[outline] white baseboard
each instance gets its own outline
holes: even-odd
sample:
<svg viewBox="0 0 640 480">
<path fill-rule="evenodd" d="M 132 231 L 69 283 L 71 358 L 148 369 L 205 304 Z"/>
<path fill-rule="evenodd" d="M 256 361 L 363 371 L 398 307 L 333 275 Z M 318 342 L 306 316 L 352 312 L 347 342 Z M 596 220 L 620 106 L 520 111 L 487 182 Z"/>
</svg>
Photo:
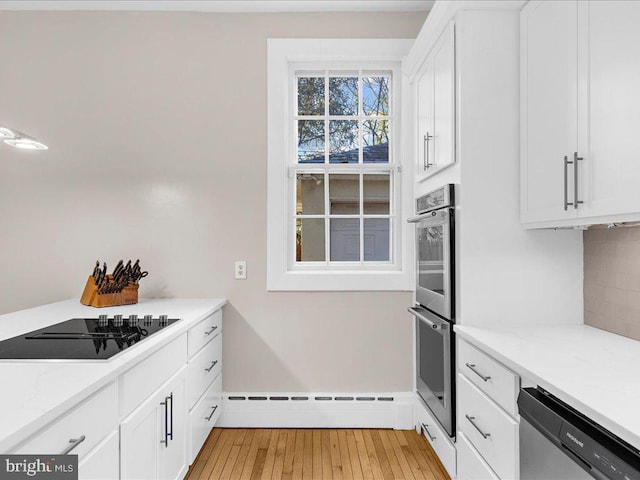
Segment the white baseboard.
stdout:
<svg viewBox="0 0 640 480">
<path fill-rule="evenodd" d="M 230 428 L 378 428 L 409 429 L 414 428 L 414 414 L 415 394 L 411 392 L 377 393 L 373 394 L 317 393 L 228 393 L 223 394 L 223 403 L 222 414 L 216 426 Z"/>
</svg>

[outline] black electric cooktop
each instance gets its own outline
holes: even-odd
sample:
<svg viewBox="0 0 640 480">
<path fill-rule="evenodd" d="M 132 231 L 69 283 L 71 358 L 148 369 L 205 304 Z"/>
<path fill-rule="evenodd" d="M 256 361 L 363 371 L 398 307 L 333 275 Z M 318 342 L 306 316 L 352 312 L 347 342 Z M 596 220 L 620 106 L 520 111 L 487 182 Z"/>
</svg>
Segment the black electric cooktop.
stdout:
<svg viewBox="0 0 640 480">
<path fill-rule="evenodd" d="M 155 333 L 178 321 L 180 319 L 170 319 L 164 315 L 154 318 L 149 315 L 138 319 L 135 315 L 124 317 L 117 315 L 111 318 L 101 314 L 100 318 L 75 318 L 37 330 L 8 339 L 0 342 L 0 359 L 37 360 L 60 359 L 65 360 L 103 360 L 108 359 L 144 340 Z"/>
</svg>

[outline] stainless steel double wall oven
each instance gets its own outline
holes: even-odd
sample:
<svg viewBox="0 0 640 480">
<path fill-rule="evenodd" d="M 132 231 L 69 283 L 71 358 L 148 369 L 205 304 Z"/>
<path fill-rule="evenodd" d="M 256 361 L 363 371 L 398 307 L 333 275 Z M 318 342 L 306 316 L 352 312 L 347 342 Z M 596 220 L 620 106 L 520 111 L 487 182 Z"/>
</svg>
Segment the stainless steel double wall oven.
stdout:
<svg viewBox="0 0 640 480">
<path fill-rule="evenodd" d="M 416 243 L 416 304 L 408 309 L 415 317 L 416 329 L 416 386 L 418 394 L 450 436 L 454 436 L 455 424 L 454 336 L 452 327 L 455 322 L 455 207 L 454 184 L 449 184 L 416 199 L 416 216 L 407 220 L 416 225 L 415 233 Z"/>
</svg>

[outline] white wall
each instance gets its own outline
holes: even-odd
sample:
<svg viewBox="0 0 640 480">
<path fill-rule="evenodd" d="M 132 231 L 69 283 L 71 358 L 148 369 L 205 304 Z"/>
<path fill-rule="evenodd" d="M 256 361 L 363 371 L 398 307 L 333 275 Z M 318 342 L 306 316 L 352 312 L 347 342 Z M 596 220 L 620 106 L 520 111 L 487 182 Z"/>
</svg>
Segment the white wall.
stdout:
<svg viewBox="0 0 640 480">
<path fill-rule="evenodd" d="M 424 20 L 424 14 L 196 14 L 174 13 L 1 13 L 0 18 L 0 123 L 34 135 L 50 146 L 47 152 L 21 152 L 0 143 L 0 313 L 80 295 L 96 258 L 113 264 L 120 258 L 139 258 L 150 275 L 141 282 L 141 296 L 227 297 L 231 303 L 225 310 L 225 391 L 407 391 L 412 385 L 411 317 L 404 311 L 412 300 L 409 292 L 266 293 L 266 38 L 271 37 L 362 37 L 414 38 Z M 248 261 L 248 280 L 233 280 L 234 260 Z"/>
</svg>

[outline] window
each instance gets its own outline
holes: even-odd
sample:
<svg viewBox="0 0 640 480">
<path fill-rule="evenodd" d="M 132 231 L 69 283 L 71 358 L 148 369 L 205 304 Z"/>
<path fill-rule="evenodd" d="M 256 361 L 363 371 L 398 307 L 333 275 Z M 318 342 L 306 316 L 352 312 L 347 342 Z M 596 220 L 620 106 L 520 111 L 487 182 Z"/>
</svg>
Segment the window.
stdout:
<svg viewBox="0 0 640 480">
<path fill-rule="evenodd" d="M 400 61 L 411 42 L 403 40 L 269 40 L 268 277 L 268 290 L 411 290 L 406 229 L 402 216 L 403 178 L 400 159 L 400 96 L 401 84 Z"/>
<path fill-rule="evenodd" d="M 395 204 L 392 193 L 393 175 L 393 163 L 390 158 L 390 134 L 394 125 L 390 112 L 392 72 L 356 71 L 337 72 L 325 70 L 321 71 L 294 71 L 295 105 L 290 127 L 295 131 L 296 146 L 292 178 L 295 182 L 296 204 L 294 215 L 296 232 L 295 253 L 295 267 L 335 267 L 347 261 L 359 266 L 372 262 L 393 263 L 392 233 Z"/>
</svg>

